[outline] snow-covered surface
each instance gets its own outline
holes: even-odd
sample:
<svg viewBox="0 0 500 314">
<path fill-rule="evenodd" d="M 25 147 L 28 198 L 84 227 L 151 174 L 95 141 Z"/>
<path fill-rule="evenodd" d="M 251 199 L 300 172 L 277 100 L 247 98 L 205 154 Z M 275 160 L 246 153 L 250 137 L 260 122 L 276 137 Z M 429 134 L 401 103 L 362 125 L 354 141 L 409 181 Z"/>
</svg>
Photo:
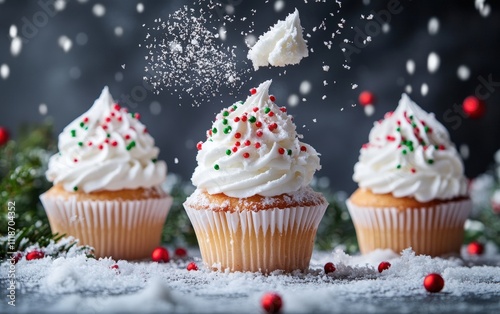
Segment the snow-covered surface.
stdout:
<svg viewBox="0 0 500 314">
<path fill-rule="evenodd" d="M 200 266 L 200 271 L 186 271 L 186 265 L 194 259 L 201 266 L 198 250 L 189 250 L 191 258 L 184 260 L 173 260 L 169 263 L 137 262 L 118 261 L 118 271 L 109 267 L 116 262 L 110 259 L 88 259 L 84 255 L 70 254 L 66 257 L 54 259 L 49 257 L 39 260 L 20 260 L 16 266 L 17 291 L 15 308 L 3 303 L 1 309 L 13 312 L 56 312 L 91 313 L 127 312 L 131 313 L 158 312 L 203 313 L 261 313 L 260 300 L 264 293 L 272 291 L 281 294 L 284 304 L 283 313 L 328 312 L 332 313 L 445 312 L 455 313 L 496 312 L 500 311 L 500 256 L 494 245 L 486 246 L 486 255 L 479 257 L 468 256 L 464 249 L 461 257 L 451 257 L 446 259 L 417 256 L 409 249 L 398 255 L 390 251 L 377 251 L 367 256 L 350 256 L 339 250 L 332 252 L 314 252 L 309 273 L 281 274 L 277 272 L 268 276 L 251 273 L 229 273 L 213 272 Z M 423 280 L 426 275 L 433 272 L 441 273 L 445 281 L 445 286 L 441 293 L 429 294 L 423 287 Z M 325 276 L 323 265 L 330 261 L 336 265 L 336 272 Z M 8 266 L 5 261 L 1 266 L 2 287 L 6 286 Z M 381 261 L 389 261 L 393 266 L 379 274 L 377 267 Z"/>
</svg>

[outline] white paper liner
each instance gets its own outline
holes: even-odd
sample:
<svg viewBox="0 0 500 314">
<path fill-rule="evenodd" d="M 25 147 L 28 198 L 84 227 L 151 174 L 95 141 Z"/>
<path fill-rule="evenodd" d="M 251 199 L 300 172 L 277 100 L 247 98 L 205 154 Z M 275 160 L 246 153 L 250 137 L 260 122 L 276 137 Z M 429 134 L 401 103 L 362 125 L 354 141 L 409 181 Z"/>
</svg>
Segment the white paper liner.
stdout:
<svg viewBox="0 0 500 314">
<path fill-rule="evenodd" d="M 388 248 L 398 253 L 404 249 L 410 247 L 418 254 L 425 254 L 435 256 L 458 252 L 463 242 L 464 224 L 471 211 L 472 203 L 468 200 L 449 202 L 426 208 L 408 208 L 404 210 L 393 207 L 382 208 L 378 207 L 364 207 L 355 205 L 348 199 L 346 203 L 350 214 L 354 223 L 361 252 L 367 253 L 376 249 L 384 249 Z"/>
<path fill-rule="evenodd" d="M 139 259 L 148 257 L 154 248 L 160 244 L 162 230 L 172 202 L 172 197 L 168 196 L 162 198 L 130 201 L 78 201 L 74 198 L 67 200 L 42 194 L 40 198 L 47 214 L 52 232 L 73 236 L 78 239 L 80 244 L 94 247 L 96 257 L 104 257 L 111 256 L 115 259 Z"/>
<path fill-rule="evenodd" d="M 210 267 L 214 266 L 220 270 L 241 271 L 258 271 L 266 273 L 279 269 L 286 271 L 292 271 L 296 269 L 304 270 L 308 268 L 314 244 L 314 240 L 319 223 L 324 214 L 328 203 L 322 205 L 307 207 L 294 207 L 283 209 L 274 209 L 255 211 L 230 212 L 196 209 L 184 204 L 185 209 L 196 233 L 202 256 L 206 265 Z"/>
</svg>

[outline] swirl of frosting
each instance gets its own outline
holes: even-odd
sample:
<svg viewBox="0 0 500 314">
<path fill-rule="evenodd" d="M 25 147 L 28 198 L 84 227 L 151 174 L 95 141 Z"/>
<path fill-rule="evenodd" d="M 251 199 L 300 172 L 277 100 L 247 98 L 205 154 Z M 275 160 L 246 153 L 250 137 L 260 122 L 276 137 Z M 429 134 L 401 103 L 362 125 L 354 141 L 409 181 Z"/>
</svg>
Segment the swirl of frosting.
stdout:
<svg viewBox="0 0 500 314">
<path fill-rule="evenodd" d="M 160 185 L 165 180 L 167 167 L 164 161 L 157 161 L 159 149 L 154 146 L 154 140 L 148 133 L 146 128 L 139 120 L 139 114 L 128 113 L 126 108 L 122 108 L 115 103 L 106 86 L 100 96 L 89 110 L 65 127 L 58 139 L 59 152 L 50 158 L 46 176 L 49 181 L 63 186 L 65 190 L 72 191 L 80 190 L 87 193 L 95 191 L 106 190 L 112 191 L 126 189 L 148 188 Z"/>
<path fill-rule="evenodd" d="M 316 170 L 320 170 L 319 154 L 309 145 L 300 142 L 291 116 L 288 116 L 284 107 L 278 107 L 274 102 L 274 96 L 269 96 L 268 91 L 272 80 L 263 83 L 256 89 L 252 90 L 252 95 L 244 102 L 238 102 L 218 113 L 211 129 L 207 131 L 207 141 L 198 143 L 197 166 L 192 177 L 193 184 L 211 194 L 223 193 L 231 197 L 243 198 L 255 195 L 268 196 L 274 196 L 296 191 L 310 183 Z"/>
<path fill-rule="evenodd" d="M 446 200 L 467 195 L 467 187 L 462 161 L 444 126 L 435 119 L 434 114 L 425 112 L 404 93 L 396 110 L 386 114 L 384 120 L 376 122 L 369 135 L 369 143 L 364 144 L 360 152 L 359 160 L 355 165 L 353 178 L 361 187 L 370 189 L 373 193 L 380 194 L 391 193 L 396 197 L 412 197 L 421 203 L 437 199 Z"/>
</svg>

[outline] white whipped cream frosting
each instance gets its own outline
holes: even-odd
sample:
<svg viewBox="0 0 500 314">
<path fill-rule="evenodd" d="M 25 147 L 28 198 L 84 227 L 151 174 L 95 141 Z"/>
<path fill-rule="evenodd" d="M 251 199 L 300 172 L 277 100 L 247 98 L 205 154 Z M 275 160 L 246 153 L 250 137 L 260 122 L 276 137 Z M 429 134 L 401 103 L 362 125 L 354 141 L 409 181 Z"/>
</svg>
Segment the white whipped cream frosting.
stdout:
<svg viewBox="0 0 500 314">
<path fill-rule="evenodd" d="M 252 61 L 255 71 L 260 67 L 269 65 L 282 67 L 287 65 L 298 64 L 303 58 L 308 56 L 308 51 L 307 44 L 303 37 L 298 10 L 296 8 L 293 13 L 289 14 L 284 21 L 280 20 L 265 33 L 261 35 L 256 43 L 249 51 L 247 57 Z"/>
<path fill-rule="evenodd" d="M 157 160 L 159 150 L 155 145 L 154 140 L 148 132 L 146 128 L 139 120 L 139 115 L 130 113 L 124 108 L 115 103 L 106 86 L 100 96 L 89 110 L 66 126 L 59 136 L 58 143 L 59 152 L 51 157 L 46 175 L 47 179 L 55 184 L 61 184 L 65 190 L 91 192 L 105 190 L 113 191 L 125 189 L 148 188 L 158 186 L 165 180 L 167 168 L 165 162 Z"/>
<path fill-rule="evenodd" d="M 425 112 L 404 93 L 396 110 L 386 114 L 384 120 L 376 122 L 369 135 L 369 143 L 365 144 L 361 150 L 359 160 L 355 165 L 353 178 L 361 187 L 370 189 L 373 193 L 380 194 L 391 193 L 396 197 L 412 197 L 421 202 L 425 202 L 437 199 L 446 200 L 467 195 L 467 185 L 462 161 L 444 126 L 436 120 L 434 114 Z"/>
<path fill-rule="evenodd" d="M 274 196 L 297 191 L 301 188 L 309 185 L 316 170 L 320 169 L 319 155 L 310 145 L 301 143 L 291 116 L 287 115 L 285 108 L 276 105 L 269 94 L 270 80 L 261 84 L 253 95 L 247 98 L 245 102 L 239 102 L 218 113 L 212 127 L 207 133 L 207 141 L 198 143 L 197 166 L 192 177 L 193 184 L 198 188 L 206 191 L 210 194 L 223 193 L 229 197 L 243 198 L 255 195 L 268 196 Z"/>
</svg>

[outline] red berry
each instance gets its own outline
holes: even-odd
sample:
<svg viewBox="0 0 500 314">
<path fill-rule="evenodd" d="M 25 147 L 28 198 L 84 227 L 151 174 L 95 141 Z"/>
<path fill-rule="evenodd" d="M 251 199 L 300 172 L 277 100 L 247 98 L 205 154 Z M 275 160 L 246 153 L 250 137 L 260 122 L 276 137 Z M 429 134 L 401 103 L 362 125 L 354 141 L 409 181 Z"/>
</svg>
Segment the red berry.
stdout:
<svg viewBox="0 0 500 314">
<path fill-rule="evenodd" d="M 441 275 L 440 275 L 436 273 L 432 273 L 428 275 L 427 275 L 424 280 L 424 286 L 427 291 L 434 293 L 438 292 L 442 290 L 444 286 L 444 280 Z"/>
<path fill-rule="evenodd" d="M 358 97 L 359 102 L 362 106 L 373 105 L 375 101 L 375 97 L 374 96 L 371 92 L 367 91 L 364 91 L 360 93 L 359 98 Z"/>
<path fill-rule="evenodd" d="M 468 244 L 467 249 L 468 254 L 473 255 L 482 255 L 484 251 L 484 246 L 482 243 L 475 241 Z"/>
<path fill-rule="evenodd" d="M 257 93 L 257 92 L 256 88 L 251 88 L 250 91 L 251 94 L 253 95 Z"/>
<path fill-rule="evenodd" d="M 197 271 L 198 269 L 197 265 L 195 264 L 197 263 L 191 262 L 187 265 L 187 270 L 190 271 Z"/>
<path fill-rule="evenodd" d="M 266 313 L 272 314 L 279 313 L 283 304 L 282 300 L 280 295 L 276 293 L 266 293 L 262 298 L 261 300 L 261 304 Z"/>
<path fill-rule="evenodd" d="M 9 141 L 10 135 L 9 137 L 9 133 L 7 129 L 3 127 L 0 127 L 0 146 L 4 145 L 5 144 Z"/>
<path fill-rule="evenodd" d="M 26 256 L 26 260 L 31 260 L 40 259 L 44 257 L 44 253 L 41 251 L 34 250 L 36 251 L 34 251 L 29 252 Z"/>
<path fill-rule="evenodd" d="M 17 252 L 13 254 L 11 258 L 13 261 L 14 259 L 14 264 L 18 264 L 17 263 L 22 257 L 23 256 L 21 252 Z"/>
<path fill-rule="evenodd" d="M 389 269 L 391 266 L 390 262 L 384 261 L 382 262 L 378 265 L 378 269 L 379 273 L 381 273 L 385 270 Z"/>
<path fill-rule="evenodd" d="M 336 269 L 333 263 L 331 262 L 329 262 L 325 264 L 324 267 L 325 274 L 333 273 Z"/>
<path fill-rule="evenodd" d="M 155 262 L 168 262 L 169 260 L 169 254 L 167 249 L 163 247 L 158 247 L 154 249 L 152 253 L 152 260 Z"/>
<path fill-rule="evenodd" d="M 486 107 L 484 102 L 476 97 L 474 96 L 470 96 L 466 98 L 465 98 L 462 105 L 464 113 L 468 115 L 469 117 L 474 119 L 482 117 L 484 115 Z"/>
<path fill-rule="evenodd" d="M 176 248 L 174 253 L 176 257 L 183 258 L 187 256 L 187 250 L 181 247 L 177 247 L 179 248 Z"/>
<path fill-rule="evenodd" d="M 269 98 L 271 102 L 275 102 L 276 99 L 274 95 L 270 95 Z"/>
<path fill-rule="evenodd" d="M 201 142 L 198 142 L 196 147 L 197 147 L 198 150 L 201 150 L 202 148 L 203 142 L 199 141 Z M 128 136 L 127 134 L 126 138 Z"/>
</svg>

